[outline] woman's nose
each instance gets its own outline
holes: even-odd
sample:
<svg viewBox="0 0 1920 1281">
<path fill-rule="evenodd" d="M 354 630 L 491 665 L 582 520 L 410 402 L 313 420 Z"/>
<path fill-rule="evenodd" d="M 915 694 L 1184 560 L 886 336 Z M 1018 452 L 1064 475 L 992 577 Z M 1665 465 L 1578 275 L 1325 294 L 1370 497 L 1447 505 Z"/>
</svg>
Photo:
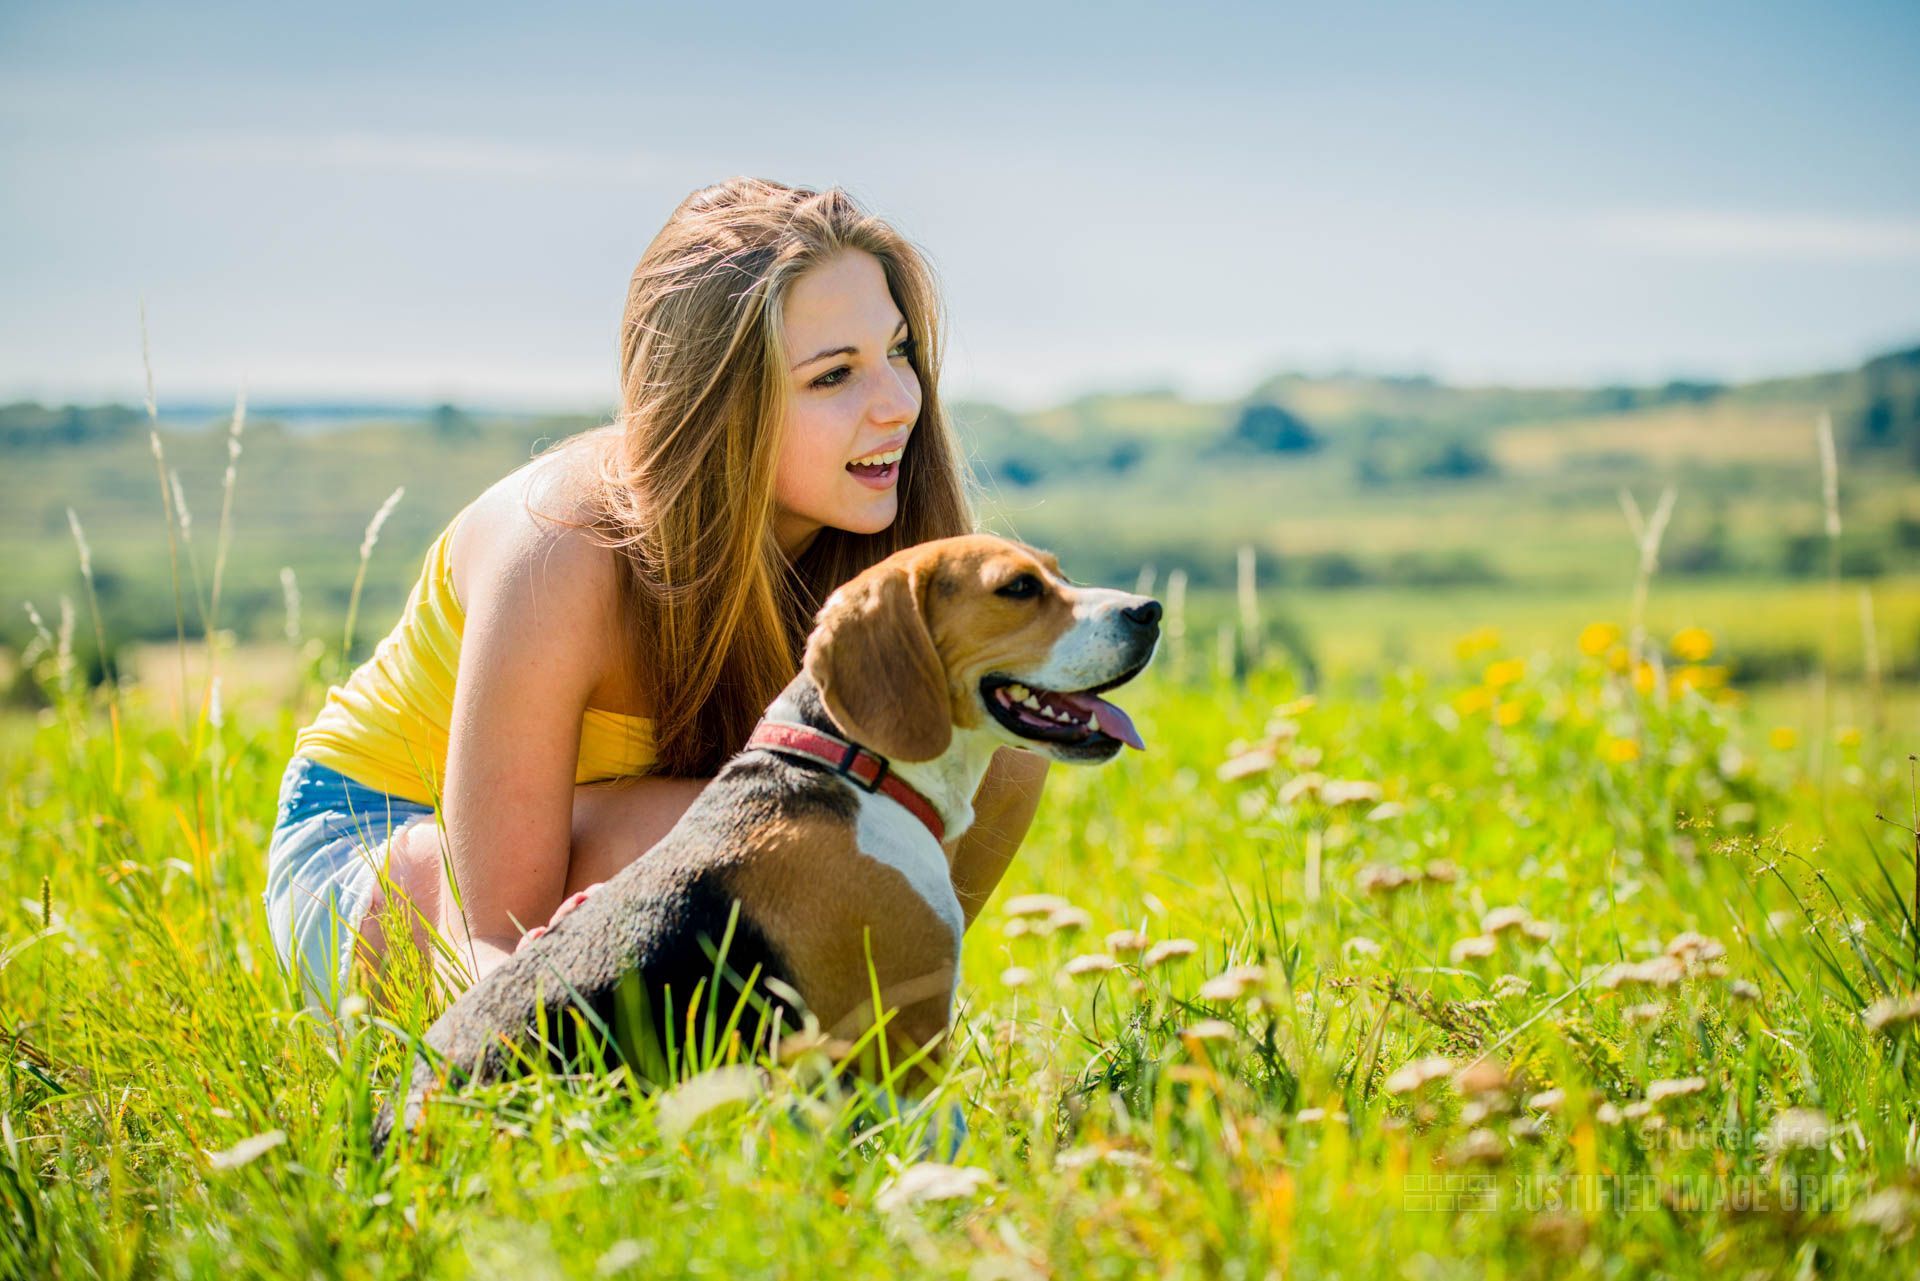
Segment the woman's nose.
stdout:
<svg viewBox="0 0 1920 1281">
<path fill-rule="evenodd" d="M 917 416 L 920 405 L 918 374 L 910 369 L 902 373 L 895 373 L 891 379 L 881 379 L 882 396 L 872 410 L 875 421 L 890 424 L 903 424 L 911 421 Z"/>
</svg>

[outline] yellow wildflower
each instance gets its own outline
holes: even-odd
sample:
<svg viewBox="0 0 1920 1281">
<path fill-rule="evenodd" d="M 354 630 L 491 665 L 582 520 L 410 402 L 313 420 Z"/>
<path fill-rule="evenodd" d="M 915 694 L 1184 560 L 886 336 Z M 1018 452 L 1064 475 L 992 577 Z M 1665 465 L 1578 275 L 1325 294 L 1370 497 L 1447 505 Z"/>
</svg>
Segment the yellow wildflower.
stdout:
<svg viewBox="0 0 1920 1281">
<path fill-rule="evenodd" d="M 1497 648 L 1500 643 L 1500 635 L 1497 629 L 1490 627 L 1481 627 L 1463 636 L 1456 641 L 1455 648 L 1456 655 L 1463 660 Z"/>
<path fill-rule="evenodd" d="M 1683 662 L 1694 663 L 1702 662 L 1713 654 L 1714 646 L 1713 638 L 1705 629 L 1697 627 L 1686 627 L 1676 633 L 1671 640 L 1671 652 Z"/>
<path fill-rule="evenodd" d="M 1839 746 L 1846 749 L 1858 748 L 1862 741 L 1862 734 L 1858 727 L 1849 725 L 1840 727 L 1836 735 L 1836 740 Z"/>
<path fill-rule="evenodd" d="M 1621 640 L 1621 629 L 1613 623 L 1596 622 L 1588 625 L 1580 633 L 1578 643 L 1581 652 L 1591 657 L 1602 657 Z"/>
<path fill-rule="evenodd" d="M 1642 661 L 1634 668 L 1633 677 L 1633 684 L 1636 691 L 1644 695 L 1649 694 L 1654 690 L 1657 682 L 1656 671 L 1650 663 Z"/>
<path fill-rule="evenodd" d="M 1723 687 L 1727 676 L 1727 669 L 1723 666 L 1690 665 L 1677 669 L 1671 676 L 1669 682 L 1669 692 L 1676 697 L 1690 691 L 1699 691 L 1703 693 Z"/>
<path fill-rule="evenodd" d="M 1621 673 L 1627 670 L 1629 663 L 1629 651 L 1627 645 L 1615 643 L 1607 651 L 1605 657 L 1607 668 L 1616 673 Z"/>
<path fill-rule="evenodd" d="M 1495 722 L 1502 727 L 1511 727 L 1520 722 L 1524 715 L 1524 706 L 1516 701 L 1507 701 L 1499 704 L 1495 711 Z"/>
<path fill-rule="evenodd" d="M 1634 740 L 1626 738 L 1612 738 L 1605 741 L 1602 752 L 1605 759 L 1613 763 L 1628 763 L 1638 759 L 1640 755 L 1639 745 Z"/>
<path fill-rule="evenodd" d="M 1518 659 L 1506 659 L 1489 664 L 1483 678 L 1486 685 L 1492 689 L 1499 689 L 1516 683 L 1524 676 L 1526 668 L 1524 660 Z"/>
<path fill-rule="evenodd" d="M 1775 728 L 1769 733 L 1768 740 L 1770 747 L 1780 751 L 1790 751 L 1798 744 L 1798 733 L 1794 728 L 1786 726 L 1780 726 Z"/>
<path fill-rule="evenodd" d="M 1476 686 L 1460 693 L 1453 701 L 1453 706 L 1461 715 L 1474 715 L 1487 710 L 1493 702 L 1491 693 L 1483 687 Z"/>
</svg>

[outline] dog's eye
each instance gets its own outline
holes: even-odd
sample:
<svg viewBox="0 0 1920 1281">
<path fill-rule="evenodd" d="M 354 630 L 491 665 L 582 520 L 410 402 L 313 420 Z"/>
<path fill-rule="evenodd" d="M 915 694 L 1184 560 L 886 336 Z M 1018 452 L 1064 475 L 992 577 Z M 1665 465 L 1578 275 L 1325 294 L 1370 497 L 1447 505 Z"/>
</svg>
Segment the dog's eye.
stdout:
<svg viewBox="0 0 1920 1281">
<path fill-rule="evenodd" d="M 1037 577 L 1031 573 L 1023 573 L 996 589 L 996 595 L 1016 599 L 1025 599 L 1039 595 L 1042 589 L 1042 585 Z"/>
</svg>

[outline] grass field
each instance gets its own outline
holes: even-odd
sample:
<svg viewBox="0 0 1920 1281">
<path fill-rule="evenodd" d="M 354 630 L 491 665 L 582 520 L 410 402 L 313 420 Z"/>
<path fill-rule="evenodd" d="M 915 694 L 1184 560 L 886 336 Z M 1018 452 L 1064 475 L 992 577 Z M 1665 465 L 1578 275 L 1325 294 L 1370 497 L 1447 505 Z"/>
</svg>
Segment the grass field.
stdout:
<svg viewBox="0 0 1920 1281">
<path fill-rule="evenodd" d="M 1605 647 L 1573 631 L 1514 644 L 1486 635 L 1303 699 L 1288 669 L 1257 666 L 1242 685 L 1212 671 L 1200 637 L 1179 681 L 1167 653 L 1125 698 L 1149 746 L 1098 770 L 1057 767 L 1022 858 L 969 935 L 951 1072 L 927 1108 L 903 1107 L 836 1086 L 815 1057 L 729 1069 L 723 1049 L 673 1089 L 536 1077 L 434 1106 L 425 1133 L 382 1162 L 367 1155 L 366 1129 L 433 1003 L 355 1012 L 335 1027 L 296 1011 L 267 937 L 259 896 L 278 775 L 310 687 L 187 719 L 142 687 L 124 691 L 116 728 L 99 700 L 70 688 L 42 715 L 9 720 L 0 796 L 11 848 L 0 868 L 0 1272 L 13 1275 L 610 1276 L 1336 1276 L 1913 1275 L 1920 1262 L 1920 953 L 1914 927 L 1914 840 L 1873 814 L 1908 815 L 1912 717 L 1876 729 L 1827 724 L 1816 776 L 1806 741 L 1739 708 L 1611 670 Z M 933 1129 L 956 1108 L 969 1131 L 955 1151 Z"/>
<path fill-rule="evenodd" d="M 989 485 L 988 526 L 1054 549 L 1077 581 L 1191 580 L 1156 664 L 1126 695 L 1149 749 L 1095 770 L 1056 768 L 1020 861 L 969 935 L 949 1076 L 924 1104 L 845 1086 L 816 1054 L 741 1065 L 718 1037 L 670 1088 L 539 1076 L 437 1104 L 422 1135 L 382 1161 L 368 1155 L 367 1127 L 440 1000 L 426 992 L 328 1024 L 298 1009 L 270 945 L 260 898 L 277 785 L 296 731 L 339 675 L 366 520 L 399 483 L 409 488 L 366 560 L 355 655 L 387 628 L 445 518 L 571 420 L 369 425 L 318 437 L 257 425 L 228 504 L 226 427 L 165 436 L 197 523 L 175 521 L 183 569 L 176 597 L 154 461 L 143 435 L 16 453 L 0 476 L 0 565 L 41 618 L 1 624 L 0 869 L 0 1276 L 493 1275 L 1364 1276 L 1915 1275 L 1920 1249 L 1920 966 L 1914 836 L 1910 761 L 1920 741 L 1920 493 L 1909 470 L 1842 457 L 1835 486 L 1847 533 L 1828 545 L 1812 424 L 1850 374 L 1733 388 L 1722 395 L 1446 388 L 1413 380 L 1279 379 L 1266 390 L 1325 432 L 1324 449 L 1298 457 L 1208 455 L 1236 408 L 1143 392 L 962 424 L 993 457 L 1043 467 L 1037 483 Z M 1378 484 L 1359 470 L 1379 433 L 1464 432 L 1499 463 L 1487 476 Z M 1672 487 L 1680 496 L 1644 613 L 1646 662 L 1627 652 L 1638 559 L 1618 495 Z M 84 688 L 97 600 L 124 685 Z M 1240 546 L 1256 549 L 1257 634 L 1234 590 Z M 223 543 L 224 593 L 210 646 L 197 639 Z M 1131 439 L 1140 459 L 1114 467 L 1101 451 Z M 281 566 L 303 597 L 290 616 Z"/>
</svg>

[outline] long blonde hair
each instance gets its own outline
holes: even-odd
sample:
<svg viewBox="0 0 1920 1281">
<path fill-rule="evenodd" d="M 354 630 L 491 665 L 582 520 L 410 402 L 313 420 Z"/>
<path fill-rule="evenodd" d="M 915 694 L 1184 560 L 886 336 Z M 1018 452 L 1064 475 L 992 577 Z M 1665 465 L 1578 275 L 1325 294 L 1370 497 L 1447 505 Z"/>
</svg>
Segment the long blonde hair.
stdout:
<svg viewBox="0 0 1920 1281">
<path fill-rule="evenodd" d="M 682 201 L 647 248 L 632 276 L 621 331 L 621 402 L 614 424 L 618 439 L 600 455 L 593 503 L 602 537 L 622 552 L 621 598 L 638 676 L 654 714 L 655 768 L 665 775 L 709 777 L 741 747 L 764 708 L 796 674 L 815 613 L 834 588 L 897 549 L 976 528 L 969 485 L 939 394 L 941 315 L 935 275 L 916 247 L 837 187 L 818 190 L 738 176 L 695 191 Z M 803 273 L 846 248 L 877 257 L 916 344 L 911 358 L 922 387 L 922 405 L 902 458 L 896 519 L 879 533 L 862 535 L 826 526 L 791 564 L 774 538 L 776 464 L 790 396 L 781 316 L 790 287 Z"/>
</svg>

